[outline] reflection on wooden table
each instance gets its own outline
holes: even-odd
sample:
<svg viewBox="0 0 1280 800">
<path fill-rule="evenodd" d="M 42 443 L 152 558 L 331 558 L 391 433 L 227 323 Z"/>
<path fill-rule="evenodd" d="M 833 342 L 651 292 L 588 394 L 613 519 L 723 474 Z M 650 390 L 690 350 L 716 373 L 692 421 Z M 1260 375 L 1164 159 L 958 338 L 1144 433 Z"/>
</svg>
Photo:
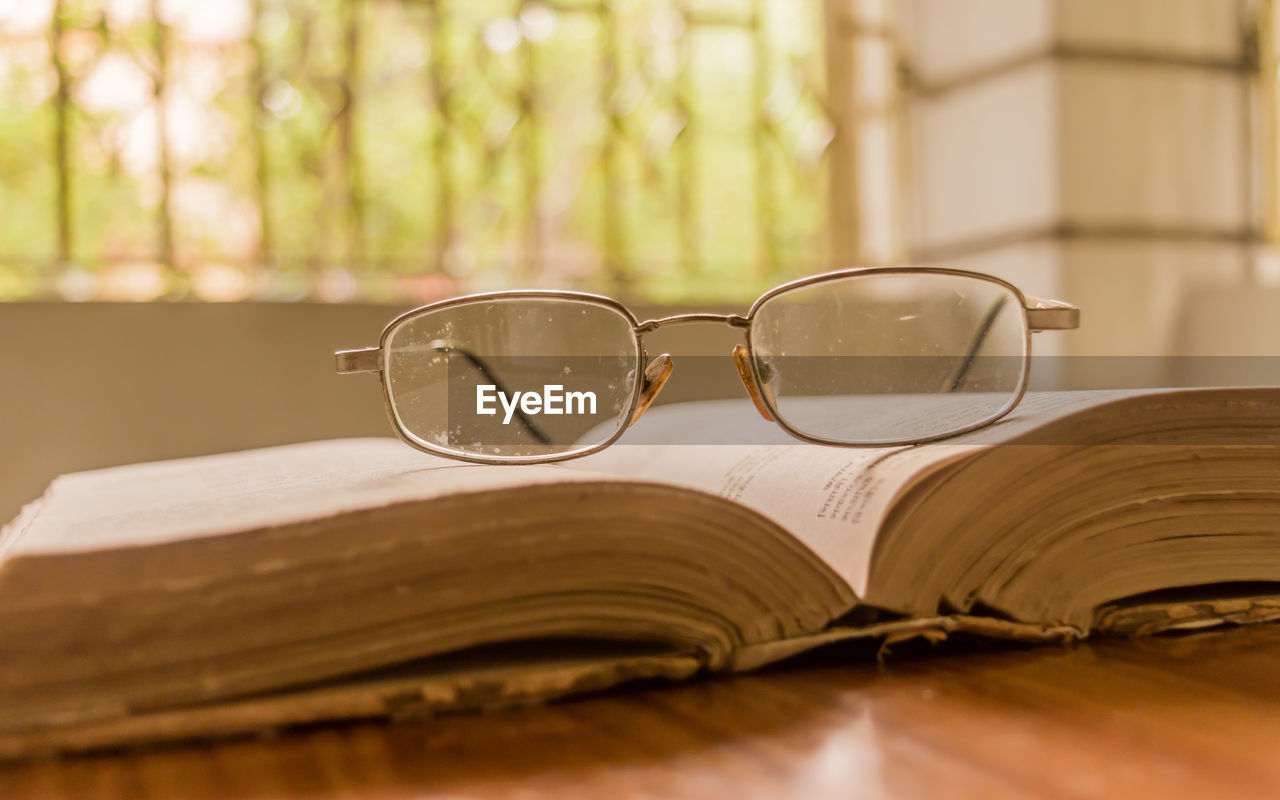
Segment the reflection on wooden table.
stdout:
<svg viewBox="0 0 1280 800">
<path fill-rule="evenodd" d="M 540 708 L 385 725 L 362 724 L 302 731 L 271 738 L 0 767 L 0 798 L 31 798 L 351 798 L 644 796 L 749 797 L 1188 797 L 1275 797 L 1280 784 L 1280 625 L 1253 628 L 1133 641 L 1109 640 L 1066 648 L 965 649 L 948 644 L 941 653 L 897 655 L 880 668 L 865 650 L 839 649 L 767 672 L 684 685 L 649 687 Z"/>
</svg>

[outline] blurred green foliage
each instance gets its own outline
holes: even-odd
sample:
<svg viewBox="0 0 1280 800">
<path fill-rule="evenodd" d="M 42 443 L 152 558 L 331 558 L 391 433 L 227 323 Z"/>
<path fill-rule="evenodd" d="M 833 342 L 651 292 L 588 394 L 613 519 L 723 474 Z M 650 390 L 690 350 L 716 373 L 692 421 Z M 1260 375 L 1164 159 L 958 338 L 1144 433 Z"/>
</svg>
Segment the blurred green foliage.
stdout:
<svg viewBox="0 0 1280 800">
<path fill-rule="evenodd" d="M 36 297 L 425 299 L 466 290 L 530 285 L 587 288 L 667 302 L 747 299 L 778 280 L 826 266 L 827 174 L 824 152 L 835 132 L 823 109 L 821 4 L 818 0 L 617 0 L 607 3 L 494 0 L 283 0 L 165 3 L 158 22 L 147 5 L 57 0 L 47 16 L 1 17 L 0 95 L 0 300 Z"/>
</svg>

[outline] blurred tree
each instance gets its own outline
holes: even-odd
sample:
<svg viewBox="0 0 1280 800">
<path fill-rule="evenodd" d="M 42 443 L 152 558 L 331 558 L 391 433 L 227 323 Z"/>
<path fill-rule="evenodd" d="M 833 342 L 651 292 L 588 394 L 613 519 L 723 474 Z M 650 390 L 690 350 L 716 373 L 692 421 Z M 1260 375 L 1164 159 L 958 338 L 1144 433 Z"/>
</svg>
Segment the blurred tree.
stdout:
<svg viewBox="0 0 1280 800">
<path fill-rule="evenodd" d="M 586 288 L 668 302 L 743 299 L 778 280 L 827 267 L 834 258 L 892 259 L 894 233 L 865 237 L 854 200 L 870 196 L 855 167 L 868 161 L 896 180 L 893 106 L 894 56 L 887 28 L 887 0 L 555 0 L 0 0 L 0 299 L 51 296 L 118 299 L 203 298 L 433 299 L 463 290 L 532 285 Z M 859 139 L 891 143 L 868 156 L 857 149 Z M 826 73 L 841 69 L 832 97 Z"/>
</svg>

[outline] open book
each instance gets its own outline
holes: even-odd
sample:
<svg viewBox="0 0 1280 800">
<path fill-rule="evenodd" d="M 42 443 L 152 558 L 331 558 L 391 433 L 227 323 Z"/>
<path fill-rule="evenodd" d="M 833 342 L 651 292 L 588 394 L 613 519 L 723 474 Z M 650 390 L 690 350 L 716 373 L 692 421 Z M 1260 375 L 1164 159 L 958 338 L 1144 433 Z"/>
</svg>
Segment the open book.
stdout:
<svg viewBox="0 0 1280 800">
<path fill-rule="evenodd" d="M 83 749 L 168 738 L 217 735 L 337 718 L 414 715 L 532 702 L 638 679 L 752 669 L 816 646 L 849 638 L 939 637 L 957 631 L 1031 640 L 1068 640 L 1102 630 L 1130 634 L 1280 617 L 1280 476 L 1280 389 L 1034 394 L 996 427 L 949 442 L 908 448 L 852 449 L 802 444 L 750 427 L 755 413 L 734 402 L 656 408 L 628 439 L 597 455 L 558 466 L 485 466 L 442 461 L 388 439 L 335 440 L 61 476 L 0 535 L 0 756 Z"/>
</svg>

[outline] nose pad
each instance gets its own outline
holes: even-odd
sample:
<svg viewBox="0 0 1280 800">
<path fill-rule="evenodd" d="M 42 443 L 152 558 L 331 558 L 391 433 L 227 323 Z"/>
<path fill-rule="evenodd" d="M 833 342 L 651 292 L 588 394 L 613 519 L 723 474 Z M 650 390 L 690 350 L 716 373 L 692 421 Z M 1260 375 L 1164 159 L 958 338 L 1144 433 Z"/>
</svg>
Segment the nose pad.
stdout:
<svg viewBox="0 0 1280 800">
<path fill-rule="evenodd" d="M 751 370 L 749 357 L 746 347 L 741 344 L 737 344 L 732 353 L 734 362 L 741 380 L 758 413 L 767 421 L 774 421 L 762 396 L 761 389 L 757 384 Z M 763 390 L 768 391 L 767 383 Z"/>
<path fill-rule="evenodd" d="M 652 402 L 657 397 L 673 369 L 673 362 L 669 354 L 664 353 L 653 359 L 645 369 L 639 402 L 628 423 L 628 427 L 638 421 Z"/>
</svg>

